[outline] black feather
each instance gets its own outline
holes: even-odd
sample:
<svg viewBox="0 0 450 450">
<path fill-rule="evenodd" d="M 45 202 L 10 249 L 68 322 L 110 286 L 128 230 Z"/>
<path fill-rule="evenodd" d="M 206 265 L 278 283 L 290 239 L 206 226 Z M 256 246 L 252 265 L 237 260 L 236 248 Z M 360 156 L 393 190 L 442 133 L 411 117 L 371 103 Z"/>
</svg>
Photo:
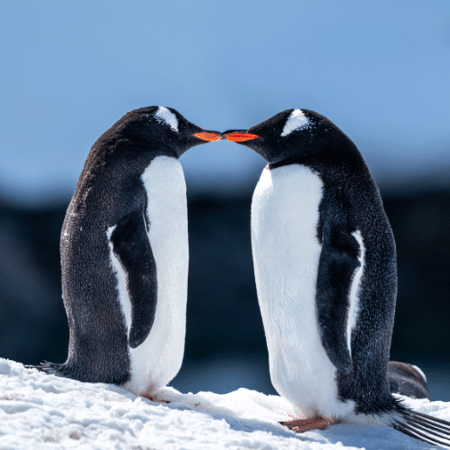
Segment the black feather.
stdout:
<svg viewBox="0 0 450 450">
<path fill-rule="evenodd" d="M 392 426 L 395 429 L 409 436 L 434 445 L 439 445 L 450 449 L 450 422 L 421 413 L 404 408 L 402 408 L 401 412 L 402 419 L 396 420 Z"/>
</svg>

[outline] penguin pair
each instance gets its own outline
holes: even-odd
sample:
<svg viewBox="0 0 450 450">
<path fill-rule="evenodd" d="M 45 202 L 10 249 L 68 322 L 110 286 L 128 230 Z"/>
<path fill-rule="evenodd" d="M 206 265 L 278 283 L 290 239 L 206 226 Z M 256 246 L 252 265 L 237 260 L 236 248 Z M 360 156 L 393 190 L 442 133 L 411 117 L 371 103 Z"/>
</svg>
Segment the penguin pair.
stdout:
<svg viewBox="0 0 450 450">
<path fill-rule="evenodd" d="M 178 159 L 187 149 L 206 142 L 225 139 L 249 146 L 269 162 L 254 193 L 252 208 L 252 241 L 257 289 L 269 351 L 271 379 L 278 392 L 307 415 L 307 420 L 286 423 L 290 428 L 302 431 L 341 421 L 392 426 L 419 439 L 438 443 L 450 434 L 450 424 L 406 409 L 391 395 L 388 378 L 388 360 L 396 296 L 396 260 L 393 236 L 382 206 L 378 190 L 360 154 L 352 142 L 327 119 L 311 111 L 293 110 L 286 111 L 250 129 L 220 133 L 199 129 L 171 108 L 151 107 L 129 112 L 93 144 L 65 218 L 61 236 L 61 254 L 63 297 L 70 328 L 69 356 L 64 364 L 43 363 L 40 370 L 83 381 L 115 383 L 135 393 L 149 398 L 175 376 L 181 365 L 184 347 L 188 260 L 186 194 L 184 177 Z M 399 381 L 399 393 L 406 382 L 416 388 L 425 382 L 394 368 L 389 379 Z"/>
<path fill-rule="evenodd" d="M 418 397 L 428 397 L 426 381 L 419 368 L 401 363 L 389 362 L 389 356 L 397 291 L 396 249 L 393 234 L 384 210 L 379 191 L 358 149 L 346 135 L 325 117 L 309 110 L 291 109 L 247 130 L 233 130 L 223 133 L 222 137 L 246 146 L 261 155 L 268 163 L 261 176 L 253 195 L 251 211 L 251 239 L 257 292 L 268 347 L 271 380 L 277 392 L 305 415 L 305 419 L 282 422 L 290 428 L 301 432 L 341 422 L 392 427 L 412 437 L 434 444 L 450 446 L 450 423 L 408 409 L 391 392 L 395 392 Z"/>
</svg>

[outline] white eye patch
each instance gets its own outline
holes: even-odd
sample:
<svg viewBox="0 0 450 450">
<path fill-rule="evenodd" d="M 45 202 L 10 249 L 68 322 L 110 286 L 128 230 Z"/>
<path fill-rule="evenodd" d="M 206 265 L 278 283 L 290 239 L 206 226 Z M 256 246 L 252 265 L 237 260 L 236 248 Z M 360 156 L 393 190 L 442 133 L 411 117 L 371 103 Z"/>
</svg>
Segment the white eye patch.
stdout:
<svg viewBox="0 0 450 450">
<path fill-rule="evenodd" d="M 160 106 L 154 116 L 157 121 L 166 123 L 172 129 L 177 132 L 178 132 L 178 120 L 175 114 L 165 107 Z"/>
<path fill-rule="evenodd" d="M 291 114 L 286 122 L 286 123 L 280 136 L 285 136 L 298 129 L 302 129 L 307 128 L 312 124 L 309 120 L 305 115 L 300 109 L 295 109 Z"/>
</svg>

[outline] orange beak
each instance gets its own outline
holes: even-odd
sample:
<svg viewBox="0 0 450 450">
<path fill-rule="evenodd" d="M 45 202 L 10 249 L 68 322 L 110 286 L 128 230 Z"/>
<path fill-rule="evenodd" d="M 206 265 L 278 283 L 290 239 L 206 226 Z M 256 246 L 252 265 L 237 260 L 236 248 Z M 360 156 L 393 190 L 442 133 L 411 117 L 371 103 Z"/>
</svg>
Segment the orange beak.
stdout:
<svg viewBox="0 0 450 450">
<path fill-rule="evenodd" d="M 202 140 L 207 141 L 219 141 L 221 138 L 219 134 L 218 133 L 210 132 L 198 132 L 200 133 L 195 133 L 194 136 Z"/>
<path fill-rule="evenodd" d="M 249 133 L 235 132 L 230 132 L 232 133 L 226 134 L 226 139 L 230 141 L 237 142 L 242 142 L 250 140 L 259 138 L 259 136 L 254 134 Z"/>
</svg>

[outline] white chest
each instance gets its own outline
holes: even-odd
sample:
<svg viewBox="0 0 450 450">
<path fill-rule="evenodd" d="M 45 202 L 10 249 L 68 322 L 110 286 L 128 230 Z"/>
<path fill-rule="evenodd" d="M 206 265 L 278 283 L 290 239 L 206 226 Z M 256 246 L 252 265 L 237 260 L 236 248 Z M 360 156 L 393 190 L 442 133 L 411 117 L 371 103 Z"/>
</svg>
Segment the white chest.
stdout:
<svg viewBox="0 0 450 450">
<path fill-rule="evenodd" d="M 147 194 L 147 214 L 150 223 L 148 236 L 156 264 L 157 272 L 157 305 L 154 323 L 147 339 L 137 348 L 129 349 L 131 364 L 131 379 L 125 387 L 133 392 L 140 394 L 151 394 L 168 383 L 177 373 L 181 366 L 184 350 L 188 268 L 188 237 L 186 188 L 184 175 L 178 159 L 161 156 L 153 160 L 141 177 Z M 121 301 L 129 332 L 131 324 L 131 307 L 127 294 L 120 292 Z"/>
<path fill-rule="evenodd" d="M 308 168 L 300 165 L 290 165 L 270 170 L 264 169 L 253 196 L 251 220 L 252 245 L 257 291 L 268 346 L 271 380 L 278 392 L 307 415 L 317 414 L 332 415 L 337 406 L 337 391 L 334 368 L 321 344 L 315 308 L 315 293 L 321 246 L 317 238 L 317 227 L 319 220 L 319 209 L 323 186 L 321 179 Z"/>
</svg>

